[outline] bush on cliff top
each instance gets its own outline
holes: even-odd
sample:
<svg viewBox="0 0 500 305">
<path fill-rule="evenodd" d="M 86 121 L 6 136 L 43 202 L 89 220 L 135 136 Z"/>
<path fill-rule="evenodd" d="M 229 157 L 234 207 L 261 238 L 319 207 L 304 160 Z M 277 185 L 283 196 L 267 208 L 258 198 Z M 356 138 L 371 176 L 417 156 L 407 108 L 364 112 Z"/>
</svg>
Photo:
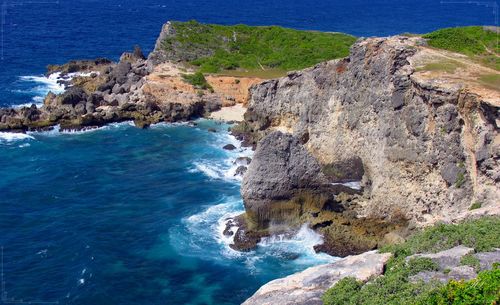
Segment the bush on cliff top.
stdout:
<svg viewBox="0 0 500 305">
<path fill-rule="evenodd" d="M 197 88 L 204 90 L 208 90 L 212 89 L 212 87 L 207 81 L 204 75 L 200 72 L 197 72 L 193 74 L 183 74 L 182 76 L 184 81 L 192 85 Z"/>
<path fill-rule="evenodd" d="M 412 283 L 393 277 L 389 279 L 376 280 L 372 283 L 364 285 L 360 282 L 353 278 L 345 278 L 340 281 L 333 287 L 327 291 L 323 298 L 325 305 L 342 305 L 367 304 L 374 305 L 378 304 L 383 305 L 388 304 L 407 305 L 471 305 L 475 304 L 480 305 L 498 304 L 500 300 L 500 270 L 497 264 L 492 270 L 484 271 L 479 273 L 477 278 L 469 281 L 458 281 L 452 280 L 446 284 L 442 284 L 438 282 L 425 283 L 421 282 L 417 283 Z"/>
<path fill-rule="evenodd" d="M 280 69 L 285 71 L 305 68 L 326 60 L 344 57 L 348 55 L 350 46 L 355 42 L 356 38 L 352 36 L 344 34 L 294 30 L 275 26 L 265 26 L 259 27 L 243 25 L 225 26 L 199 23 L 195 21 L 188 22 L 173 22 L 172 26 L 177 35 L 169 37 L 163 42 L 163 46 L 166 51 L 173 51 L 177 54 L 195 54 L 212 54 L 208 56 L 201 56 L 189 62 L 200 67 L 200 71 L 214 73 L 222 70 L 247 69 Z"/>
<path fill-rule="evenodd" d="M 323 295 L 324 305 L 347 304 L 368 304 L 372 305 L 381 304 L 393 304 L 397 305 L 416 304 L 491 304 L 493 299 L 499 301 L 500 273 L 498 268 L 480 273 L 478 279 L 468 282 L 450 282 L 446 285 L 438 282 L 410 282 L 410 276 L 426 270 L 432 271 L 437 269 L 437 265 L 429 259 L 422 258 L 406 260 L 408 256 L 418 253 L 436 252 L 448 249 L 458 245 L 463 245 L 474 248 L 478 252 L 487 251 L 500 247 L 500 217 L 485 217 L 477 220 L 467 221 L 456 225 L 450 224 L 441 224 L 424 230 L 413 235 L 403 244 L 385 247 L 380 251 L 393 253 L 393 257 L 388 262 L 384 276 L 379 277 L 365 284 L 350 278 L 343 279 Z"/>
</svg>

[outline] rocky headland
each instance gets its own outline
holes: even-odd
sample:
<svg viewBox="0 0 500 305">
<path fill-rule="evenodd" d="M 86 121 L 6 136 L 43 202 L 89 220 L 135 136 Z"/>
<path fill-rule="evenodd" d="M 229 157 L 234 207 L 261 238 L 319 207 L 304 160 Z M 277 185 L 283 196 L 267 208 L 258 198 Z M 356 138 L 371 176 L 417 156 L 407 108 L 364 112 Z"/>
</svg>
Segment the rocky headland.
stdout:
<svg viewBox="0 0 500 305">
<path fill-rule="evenodd" d="M 341 58 L 322 62 L 312 67 L 288 73 L 284 77 L 266 80 L 258 74 L 270 71 L 258 61 L 249 65 L 261 69 L 255 75 L 237 76 L 221 75 L 219 70 L 241 68 L 240 49 L 249 48 L 246 44 L 238 45 L 240 37 L 244 42 L 249 31 L 246 26 L 223 27 L 192 23 L 165 23 L 152 53 L 146 58 L 139 47 L 122 55 L 117 63 L 104 59 L 72 61 L 66 64 L 49 66 L 47 74 L 59 73 L 67 90 L 60 94 L 48 93 L 42 106 L 0 109 L 0 131 L 21 132 L 50 129 L 57 125 L 63 130 L 93 128 L 110 123 L 132 120 L 139 129 L 160 122 L 186 121 L 213 113 L 214 118 L 240 118 L 245 108 L 244 120 L 232 128 L 232 134 L 256 150 L 252 159 L 239 160 L 238 174 L 244 175 L 241 191 L 246 213 L 228 221 L 224 234 L 234 237 L 233 249 L 247 251 L 254 249 L 263 237 L 283 233 L 289 234 L 306 223 L 323 237 L 324 243 L 317 245 L 314 250 L 345 258 L 332 264 L 312 268 L 287 278 L 274 281 L 260 289 L 246 304 L 321 304 L 321 295 L 341 279 L 351 276 L 363 282 L 384 273 L 384 267 L 391 255 L 371 251 L 387 245 L 400 244 L 416 230 L 441 222 L 452 223 L 500 213 L 500 90 L 496 85 L 500 72 L 459 54 L 430 47 L 426 39 L 419 36 L 401 36 L 360 39 L 351 46 L 348 56 L 342 52 L 328 53 L 329 58 Z M 477 274 L 449 264 L 431 273 L 417 273 L 414 279 L 446 278 L 443 269 L 448 268 L 471 277 Z M 322 37 L 327 34 L 311 33 L 322 39 L 340 39 L 345 50 L 354 40 L 353 36 Z M 477 256 L 485 264 L 490 264 L 490 258 L 498 259 L 498 250 Z M 277 31 L 295 37 L 294 31 L 259 27 L 256 31 Z M 224 114 L 216 113 L 223 107 L 236 105 L 234 111 Z M 199 35 L 209 35 L 205 45 L 199 42 Z M 449 253 L 427 257 L 438 260 Z M 192 30 L 194 38 L 190 41 L 186 29 Z M 203 75 L 200 71 L 211 69 L 216 72 Z M 219 58 L 220 54 L 227 54 L 228 61 Z M 269 60 L 270 67 L 279 64 Z M 286 68 L 288 63 L 279 63 Z"/>
<path fill-rule="evenodd" d="M 0 109 L 0 131 L 22 132 L 51 129 L 56 125 L 60 125 L 61 130 L 75 130 L 98 127 L 109 123 L 125 121 L 133 121 L 137 127 L 144 128 L 154 123 L 185 121 L 205 116 L 223 107 L 247 103 L 248 89 L 251 85 L 261 82 L 261 77 L 237 77 L 212 75 L 207 78 L 207 87 L 189 83 L 184 76 L 194 74 L 194 70 L 186 66 L 184 62 L 178 61 L 176 55 L 166 54 L 161 43 L 172 34 L 168 22 L 163 28 L 154 50 L 147 59 L 137 45 L 133 52 L 126 52 L 121 55 L 119 62 L 113 62 L 107 59 L 83 60 L 75 60 L 62 65 L 48 65 L 47 74 L 59 73 L 60 83 L 67 89 L 61 94 L 48 93 L 40 109 L 35 105 L 28 107 Z"/>
<path fill-rule="evenodd" d="M 457 79 L 451 79 L 448 73 L 430 75 L 425 71 L 419 71 L 420 67 L 437 58 L 424 56 L 430 52 L 424 39 L 417 37 L 364 38 L 354 44 L 348 57 L 319 64 L 312 68 L 290 73 L 284 78 L 266 81 L 251 88 L 245 121 L 233 130 L 246 144 L 256 146 L 255 155 L 244 178 L 241 190 L 247 212 L 238 218 L 242 228 L 236 233 L 235 248 L 250 249 L 264 236 L 306 223 L 324 235 L 325 242 L 316 249 L 339 256 L 362 253 L 385 244 L 401 241 L 414 229 L 443 221 L 456 221 L 473 215 L 496 214 L 500 212 L 499 166 L 500 148 L 499 123 L 500 97 L 498 90 L 484 87 L 480 91 Z M 480 208 L 469 211 L 475 202 Z"/>
</svg>

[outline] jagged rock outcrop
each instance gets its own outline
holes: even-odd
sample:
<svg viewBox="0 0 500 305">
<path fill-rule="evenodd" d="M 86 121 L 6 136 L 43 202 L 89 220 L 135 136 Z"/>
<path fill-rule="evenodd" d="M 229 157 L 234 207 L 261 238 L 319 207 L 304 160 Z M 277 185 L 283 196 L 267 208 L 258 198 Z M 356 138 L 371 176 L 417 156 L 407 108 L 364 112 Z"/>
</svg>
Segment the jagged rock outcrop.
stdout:
<svg viewBox="0 0 500 305">
<path fill-rule="evenodd" d="M 195 72 L 183 65 L 196 55 L 174 49 L 170 52 L 163 47 L 165 40 L 176 34 L 168 22 L 163 28 L 153 51 L 147 59 L 137 45 L 133 51 L 123 53 L 118 64 L 106 59 L 84 60 L 71 61 L 63 65 L 52 65 L 48 67 L 47 76 L 57 72 L 59 83 L 65 86 L 66 91 L 59 95 L 49 93 L 46 97 L 43 106 L 39 109 L 35 106 L 20 108 L 2 109 L 0 113 L 0 131 L 23 131 L 45 129 L 58 124 L 64 129 L 72 129 L 91 128 L 113 122 L 133 120 L 137 127 L 144 128 L 152 124 L 164 121 L 168 122 L 189 120 L 218 110 L 222 107 L 246 102 L 248 87 L 252 84 L 260 82 L 259 78 L 242 78 L 211 76 L 209 80 L 211 85 L 203 88 L 191 84 L 182 75 Z"/>
<path fill-rule="evenodd" d="M 297 273 L 284 278 L 275 280 L 268 283 L 263 286 L 250 298 L 243 303 L 243 305 L 293 305 L 297 304 L 318 305 L 323 304 L 321 298 L 325 291 L 334 285 L 340 280 L 346 277 L 354 277 L 361 281 L 366 281 L 371 278 L 381 275 L 384 271 L 384 267 L 392 254 L 380 254 L 372 251 L 355 256 L 350 256 L 332 263 L 309 268 L 302 272 Z"/>
<path fill-rule="evenodd" d="M 264 226 L 282 218 L 275 215 L 286 214 L 294 195 L 299 189 L 303 193 L 317 188 L 316 179 L 322 179 L 325 173 L 343 183 L 353 180 L 343 179 L 346 168 L 357 167 L 361 170 L 349 174 L 356 177 L 362 190 L 362 195 L 335 194 L 328 198 L 317 197 L 306 205 L 315 207 L 312 211 L 303 204 L 298 212 L 291 217 L 291 222 L 310 222 L 312 218 L 302 217 L 309 213 L 325 213 L 326 207 L 318 210 L 319 202 L 337 202 L 342 206 L 343 216 L 339 221 L 333 214 L 319 216 L 324 220 L 321 229 L 326 234 L 331 223 L 343 229 L 327 233 L 331 237 L 347 228 L 354 220 L 371 219 L 389 224 L 406 218 L 412 226 L 428 225 L 439 220 L 451 221 L 466 215 L 472 203 L 480 201 L 482 208 L 474 213 L 499 213 L 500 149 L 498 101 L 489 100 L 465 89 L 459 84 L 445 84 L 420 77 L 412 63 L 412 58 L 419 53 L 423 41 L 419 38 L 397 37 L 363 39 L 354 45 L 348 58 L 323 63 L 306 70 L 290 73 L 287 77 L 268 81 L 253 87 L 244 124 L 238 127 L 254 145 L 260 140 L 255 156 L 244 178 L 242 192 L 247 213 L 245 219 Z M 382 229 L 373 246 L 383 243 L 390 231 Z M 297 164 L 300 168 L 299 175 L 308 181 L 296 180 Z M 289 134 L 277 137 L 275 129 Z M 292 158 L 289 145 L 294 142 Z M 263 209 L 273 213 L 261 213 Z M 361 235 L 367 235 L 364 227 Z M 341 165 L 347 162 L 350 166 Z"/>
</svg>

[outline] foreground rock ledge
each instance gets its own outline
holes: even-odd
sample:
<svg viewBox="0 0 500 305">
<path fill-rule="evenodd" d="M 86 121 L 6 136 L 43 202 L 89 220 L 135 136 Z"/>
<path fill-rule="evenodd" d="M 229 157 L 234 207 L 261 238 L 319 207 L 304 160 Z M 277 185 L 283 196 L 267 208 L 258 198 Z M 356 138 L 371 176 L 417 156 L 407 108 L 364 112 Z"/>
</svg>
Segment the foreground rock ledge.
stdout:
<svg viewBox="0 0 500 305">
<path fill-rule="evenodd" d="M 284 278 L 272 281 L 263 286 L 250 298 L 243 303 L 243 305 L 298 305 L 302 304 L 313 305 L 319 305 L 323 304 L 321 298 L 325 291 L 334 285 L 340 280 L 346 277 L 354 277 L 359 280 L 366 281 L 370 278 L 381 275 L 387 262 L 392 255 L 388 253 L 381 254 L 374 251 L 355 256 L 350 256 L 332 263 L 309 268 L 302 272 L 294 274 Z"/>
</svg>

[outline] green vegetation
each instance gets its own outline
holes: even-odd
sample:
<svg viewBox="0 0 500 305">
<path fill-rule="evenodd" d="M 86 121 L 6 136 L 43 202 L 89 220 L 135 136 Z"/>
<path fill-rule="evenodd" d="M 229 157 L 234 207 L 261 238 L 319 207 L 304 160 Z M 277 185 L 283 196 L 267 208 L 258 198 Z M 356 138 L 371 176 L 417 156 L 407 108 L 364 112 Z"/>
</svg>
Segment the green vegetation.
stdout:
<svg viewBox="0 0 500 305">
<path fill-rule="evenodd" d="M 451 281 L 428 298 L 423 300 L 420 304 L 440 305 L 445 304 L 467 305 L 478 304 L 499 304 L 500 300 L 500 270 L 497 265 L 493 269 L 479 273 L 477 278 L 467 282 L 461 281 Z"/>
<path fill-rule="evenodd" d="M 469 210 L 473 210 L 478 209 L 482 207 L 482 203 L 480 202 L 475 202 L 470 206 Z"/>
<path fill-rule="evenodd" d="M 274 26 L 256 27 L 244 25 L 224 26 L 220 25 L 202 24 L 195 21 L 188 22 L 173 22 L 172 26 L 177 34 L 164 40 L 163 47 L 167 52 L 171 51 L 177 54 L 183 54 L 185 61 L 200 67 L 200 71 L 214 73 L 226 70 L 244 69 L 249 70 L 264 70 L 271 69 L 285 71 L 305 68 L 326 60 L 344 57 L 348 55 L 350 46 L 355 42 L 356 38 L 347 34 L 306 31 L 301 31 Z"/>
<path fill-rule="evenodd" d="M 498 74 L 486 74 L 488 75 L 483 75 L 479 77 L 479 82 L 485 86 L 492 89 L 500 91 L 500 75 Z"/>
<path fill-rule="evenodd" d="M 473 268 L 477 271 L 481 270 L 480 269 L 480 260 L 471 254 L 467 254 L 462 257 L 460 263 L 465 266 L 469 266 Z"/>
<path fill-rule="evenodd" d="M 410 277 L 422 271 L 437 271 L 439 266 L 431 260 L 425 258 L 407 259 L 411 254 L 442 251 L 458 245 L 463 245 L 474 248 L 478 252 L 491 250 L 500 247 L 500 217 L 485 217 L 477 220 L 467 221 L 457 225 L 449 224 L 442 224 L 426 229 L 411 236 L 405 243 L 386 247 L 381 249 L 382 252 L 392 252 L 394 257 L 389 260 L 384 276 L 378 277 L 365 284 L 357 281 L 353 278 L 346 278 L 340 281 L 326 292 L 323 299 L 325 305 L 356 304 L 384 305 L 389 304 L 399 305 L 428 304 L 442 305 L 447 304 L 498 304 L 500 300 L 500 271 L 497 266 L 493 270 L 481 272 L 477 279 L 468 282 L 458 281 L 452 281 L 446 284 L 432 281 L 426 284 L 422 281 L 414 282 L 410 281 Z M 470 265 L 477 269 L 477 259 L 472 256 L 463 256 L 462 264 Z"/>
<path fill-rule="evenodd" d="M 226 70 L 216 73 L 223 76 L 242 77 L 256 77 L 264 79 L 271 79 L 286 76 L 287 71 L 280 69 L 273 69 L 267 68 L 263 70 L 259 68 L 257 69 L 253 69 L 243 70 L 239 69 L 233 70 Z"/>
<path fill-rule="evenodd" d="M 323 296 L 324 304 L 329 305 L 360 304 L 375 304 L 442 305 L 448 304 L 453 305 L 485 305 L 490 304 L 494 305 L 500 303 L 500 270 L 497 265 L 491 270 L 484 271 L 479 273 L 477 278 L 469 281 L 451 281 L 445 285 L 438 282 L 425 284 L 421 282 L 411 284 L 398 281 L 398 277 L 393 275 L 390 279 L 376 280 L 372 283 L 364 285 L 352 277 L 342 279 Z M 387 297 L 386 293 L 392 293 L 398 295 L 396 298 Z M 383 289 L 378 292 L 377 289 Z M 384 285 L 380 285 L 382 281 Z"/>
<path fill-rule="evenodd" d="M 444 60 L 442 61 L 429 63 L 422 67 L 417 68 L 416 70 L 417 72 L 422 71 L 443 71 L 449 73 L 453 73 L 459 68 L 464 67 L 464 65 L 457 61 L 453 60 Z"/>
<path fill-rule="evenodd" d="M 200 72 L 197 72 L 193 74 L 183 74 L 182 76 L 184 80 L 185 81 L 190 84 L 199 89 L 206 90 L 210 90 L 213 88 L 208 83 L 204 75 Z"/>
<path fill-rule="evenodd" d="M 457 176 L 457 178 L 455 182 L 455 186 L 458 188 L 460 188 L 465 182 L 465 174 L 462 172 L 460 172 Z"/>
<path fill-rule="evenodd" d="M 483 27 L 477 26 L 470 26 L 468 27 L 462 27 L 441 29 L 425 35 L 423 37 L 428 39 L 429 45 L 436 48 L 443 49 L 467 55 L 477 59 L 484 64 L 500 71 L 500 51 L 499 38 L 497 33 L 483 29 Z"/>
</svg>

